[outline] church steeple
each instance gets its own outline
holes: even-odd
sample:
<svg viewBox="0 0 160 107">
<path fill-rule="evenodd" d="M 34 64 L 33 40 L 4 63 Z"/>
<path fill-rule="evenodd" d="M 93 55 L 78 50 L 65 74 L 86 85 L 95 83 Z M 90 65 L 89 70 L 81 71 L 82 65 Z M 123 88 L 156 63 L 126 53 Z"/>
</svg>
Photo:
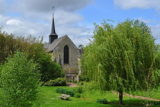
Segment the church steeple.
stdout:
<svg viewBox="0 0 160 107">
<path fill-rule="evenodd" d="M 58 38 L 58 35 L 56 34 L 55 27 L 54 17 L 54 13 L 53 11 L 52 21 L 51 34 L 49 36 L 49 43 L 51 44 L 54 40 Z"/>
</svg>

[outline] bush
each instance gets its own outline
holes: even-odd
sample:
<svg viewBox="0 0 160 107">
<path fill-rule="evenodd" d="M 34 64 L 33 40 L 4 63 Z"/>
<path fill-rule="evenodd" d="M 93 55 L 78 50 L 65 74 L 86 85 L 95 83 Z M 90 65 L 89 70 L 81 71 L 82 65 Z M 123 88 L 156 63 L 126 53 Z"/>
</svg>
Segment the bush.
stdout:
<svg viewBox="0 0 160 107">
<path fill-rule="evenodd" d="M 97 103 L 104 104 L 109 104 L 109 102 L 105 99 L 97 99 Z"/>
<path fill-rule="evenodd" d="M 81 94 L 83 91 L 82 87 L 79 87 L 75 89 L 69 89 L 61 88 L 57 88 L 56 91 L 57 93 L 70 95 L 71 97 L 75 97 L 80 98 L 81 96 Z"/>
<path fill-rule="evenodd" d="M 62 94 L 66 93 L 66 89 L 62 88 L 57 88 L 56 91 L 57 93 L 61 93 Z"/>
<path fill-rule="evenodd" d="M 73 90 L 67 90 L 65 94 L 70 95 L 72 97 L 74 97 L 75 93 Z"/>
<path fill-rule="evenodd" d="M 69 96 L 74 97 L 75 93 L 74 90 L 72 90 L 61 88 L 57 88 L 56 91 L 57 93 L 71 95 Z"/>
<path fill-rule="evenodd" d="M 70 95 L 71 97 L 75 97 L 80 98 L 82 93 L 83 93 L 83 88 L 81 87 L 77 87 L 79 88 L 71 89 L 61 88 L 57 88 L 56 91 L 57 93 Z"/>
<path fill-rule="evenodd" d="M 58 78 L 54 80 L 50 80 L 43 84 L 46 86 L 66 86 L 66 80 L 63 78 Z"/>
<path fill-rule="evenodd" d="M 64 72 L 63 74 L 62 67 L 60 65 L 55 62 L 54 63 L 51 59 L 51 55 L 47 54 L 49 53 L 45 53 L 40 55 L 39 56 L 36 61 L 40 66 L 41 80 L 41 81 L 45 82 L 47 81 L 56 79 L 60 77 L 64 77 Z"/>
<path fill-rule="evenodd" d="M 76 98 L 80 98 L 81 96 L 81 94 L 77 93 L 75 95 Z"/>
<path fill-rule="evenodd" d="M 37 64 L 33 63 L 33 61 L 32 60 L 28 60 L 26 55 L 25 54 L 20 52 L 16 52 L 13 56 L 8 58 L 6 63 L 4 64 L 2 68 L 0 82 L 1 80 L 2 86 L 1 84 L 2 89 L 3 90 L 1 90 L 3 94 L 0 96 L 1 102 L 0 106 L 9 107 L 13 106 L 11 107 L 30 107 L 34 104 L 32 103 L 37 100 L 38 90 L 39 82 L 39 78 L 40 76 L 37 70 Z"/>
</svg>

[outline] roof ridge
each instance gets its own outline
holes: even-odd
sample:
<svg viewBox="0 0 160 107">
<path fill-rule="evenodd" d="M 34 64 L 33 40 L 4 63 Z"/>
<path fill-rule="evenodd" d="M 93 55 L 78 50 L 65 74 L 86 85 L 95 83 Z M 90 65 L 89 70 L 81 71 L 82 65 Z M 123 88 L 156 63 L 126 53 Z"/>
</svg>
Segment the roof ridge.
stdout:
<svg viewBox="0 0 160 107">
<path fill-rule="evenodd" d="M 65 38 L 69 36 L 66 35 L 64 36 L 63 36 L 55 40 L 55 41 L 50 44 L 47 50 L 47 51 L 51 52 L 60 42 L 61 41 Z"/>
</svg>

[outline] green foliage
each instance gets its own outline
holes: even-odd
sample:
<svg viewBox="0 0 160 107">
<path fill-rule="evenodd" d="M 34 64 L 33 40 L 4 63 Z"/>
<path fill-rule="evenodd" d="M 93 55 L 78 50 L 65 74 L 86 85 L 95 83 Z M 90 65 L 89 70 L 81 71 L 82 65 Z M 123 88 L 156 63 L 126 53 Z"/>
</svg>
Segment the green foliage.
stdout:
<svg viewBox="0 0 160 107">
<path fill-rule="evenodd" d="M 66 80 L 63 78 L 58 78 L 54 80 L 50 80 L 44 83 L 46 84 L 43 85 L 48 86 L 66 86 L 67 84 L 66 85 Z"/>
<path fill-rule="evenodd" d="M 158 69 L 160 69 L 160 46 L 159 43 L 156 47 L 157 52 L 158 51 L 156 55 L 154 67 Z"/>
<path fill-rule="evenodd" d="M 63 77 L 64 75 L 62 71 L 62 70 L 61 66 L 53 61 L 52 62 L 52 57 L 49 53 L 48 54 L 45 50 L 43 45 L 41 44 L 31 44 L 33 45 L 30 51 L 30 48 L 28 53 L 27 51 L 28 55 L 29 53 L 30 58 L 34 60 L 35 62 L 39 64 L 39 68 L 41 76 L 41 81 L 45 82 L 51 80 L 55 79 L 59 77 Z"/>
<path fill-rule="evenodd" d="M 41 61 L 38 62 L 41 64 L 41 70 L 40 70 L 42 75 L 41 78 L 41 80 L 45 82 L 46 81 L 52 80 L 57 78 L 60 77 L 64 77 L 64 72 L 63 74 L 62 69 L 60 65 L 50 60 L 52 59 L 50 57 L 46 58 L 45 59 L 45 55 L 41 57 Z"/>
<path fill-rule="evenodd" d="M 75 93 L 74 90 L 62 88 L 57 88 L 56 91 L 57 93 L 71 95 L 69 96 L 74 97 Z"/>
<path fill-rule="evenodd" d="M 97 99 L 97 103 L 104 104 L 109 104 L 109 102 L 105 99 Z"/>
<path fill-rule="evenodd" d="M 62 88 L 57 88 L 56 91 L 58 93 L 66 93 L 66 89 Z"/>
<path fill-rule="evenodd" d="M 4 63 L 9 55 L 13 55 L 17 50 L 26 53 L 29 57 L 29 59 L 33 59 L 34 62 L 38 63 L 39 67 L 39 70 L 41 74 L 41 81 L 47 81 L 53 79 L 55 79 L 59 77 L 63 77 L 64 75 L 62 71 L 62 69 L 58 63 L 53 62 L 51 58 L 52 58 L 50 54 L 46 52 L 45 48 L 44 50 L 44 44 L 43 46 L 42 41 L 32 37 L 31 36 L 27 38 L 12 36 L 14 35 L 8 35 L 10 34 L 0 32 L 0 63 Z"/>
<path fill-rule="evenodd" d="M 41 41 L 36 39 L 32 37 L 31 36 L 27 38 L 14 36 L 15 35 L 4 33 L 6 32 L 1 32 L 0 30 L 0 63 L 4 63 L 5 62 L 7 57 L 13 54 L 17 51 L 21 51 L 31 54 L 29 55 L 33 57 L 37 51 L 34 50 L 40 50 L 39 46 L 40 47 L 42 47 Z"/>
<path fill-rule="evenodd" d="M 79 79 L 81 80 L 79 81 L 84 81 L 88 82 L 89 80 L 89 78 L 85 75 L 81 74 L 83 75 L 80 75 Z M 84 72 L 83 71 L 83 73 L 84 73 Z"/>
<path fill-rule="evenodd" d="M 98 87 L 103 90 L 114 90 L 118 91 L 122 93 L 123 91 L 140 90 L 146 90 L 155 87 L 159 85 L 159 79 L 160 74 L 159 70 L 157 70 L 160 65 L 157 63 L 159 58 L 159 51 L 156 45 L 155 45 L 153 36 L 151 34 L 149 27 L 147 27 L 143 22 L 137 21 L 139 20 L 133 21 L 128 20 L 124 22 L 119 24 L 115 27 L 109 24 L 104 23 L 100 26 L 96 26 L 96 29 L 94 33 L 94 38 L 92 42 L 85 48 L 83 57 L 82 62 L 82 70 L 83 70 L 82 74 L 88 77 L 90 81 L 94 81 L 93 83 L 97 84 L 97 88 Z"/>
<path fill-rule="evenodd" d="M 81 97 L 81 94 L 77 93 L 74 95 L 74 97 L 79 98 Z"/>
<path fill-rule="evenodd" d="M 1 77 L 2 65 L 0 65 L 0 79 Z M 0 82 L 0 89 L 1 87 L 1 80 Z"/>
<path fill-rule="evenodd" d="M 75 97 L 80 98 L 82 93 L 84 92 L 83 88 L 81 87 L 76 87 L 78 88 L 71 89 L 61 88 L 57 88 L 56 91 L 58 93 L 70 95 L 71 97 Z"/>
<path fill-rule="evenodd" d="M 84 92 L 82 91 L 84 91 L 82 87 L 77 87 L 75 90 L 75 92 L 80 94 Z"/>
<path fill-rule="evenodd" d="M 3 107 L 31 107 L 34 101 L 37 100 L 38 91 L 39 83 L 39 78 L 40 76 L 38 71 L 37 64 L 33 63 L 33 61 L 32 60 L 28 60 L 26 55 L 24 53 L 18 52 L 11 57 L 7 58 L 7 62 L 3 65 L 1 75 L 1 79 L 0 79 L 2 86 L 2 90 L 3 94 L 1 97 L 2 101 L 3 100 L 2 104 L 0 104 Z"/>
</svg>

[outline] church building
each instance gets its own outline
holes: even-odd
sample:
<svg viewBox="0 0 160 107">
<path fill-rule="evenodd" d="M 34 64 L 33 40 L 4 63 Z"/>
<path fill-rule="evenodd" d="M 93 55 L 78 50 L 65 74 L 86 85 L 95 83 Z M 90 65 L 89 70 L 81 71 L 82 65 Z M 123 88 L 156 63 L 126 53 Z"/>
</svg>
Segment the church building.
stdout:
<svg viewBox="0 0 160 107">
<path fill-rule="evenodd" d="M 79 79 L 79 67 L 78 62 L 79 64 L 78 60 L 80 55 L 79 52 L 79 50 L 70 38 L 66 35 L 62 36 L 63 37 L 58 37 L 57 32 L 56 34 L 55 26 L 54 17 L 53 15 L 52 21 L 51 34 L 49 36 L 49 43 L 47 47 L 47 51 L 50 53 L 52 53 L 54 57 L 53 60 L 54 60 L 61 65 L 65 73 L 65 76 L 67 80 L 74 81 L 78 81 Z"/>
</svg>

